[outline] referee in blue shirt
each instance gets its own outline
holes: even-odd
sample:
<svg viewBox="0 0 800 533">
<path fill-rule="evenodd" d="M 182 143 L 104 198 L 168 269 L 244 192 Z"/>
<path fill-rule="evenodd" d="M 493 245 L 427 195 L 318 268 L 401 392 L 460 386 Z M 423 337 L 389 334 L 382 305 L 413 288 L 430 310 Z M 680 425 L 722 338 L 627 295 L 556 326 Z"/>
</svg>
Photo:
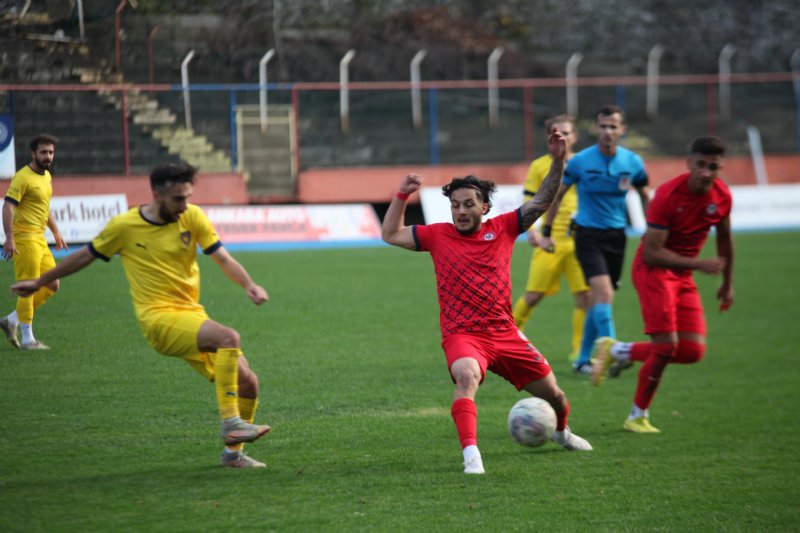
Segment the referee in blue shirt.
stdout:
<svg viewBox="0 0 800 533">
<path fill-rule="evenodd" d="M 577 188 L 579 209 L 575 221 L 575 238 L 576 254 L 590 288 L 590 306 L 587 312 L 580 354 L 574 368 L 579 374 L 591 374 L 591 356 L 596 338 L 616 336 L 612 313 L 613 295 L 618 286 L 624 261 L 627 219 L 626 196 L 631 187 L 638 192 L 645 213 L 649 198 L 644 188 L 649 184 L 642 157 L 618 144 L 625 131 L 624 111 L 616 105 L 605 105 L 596 114 L 597 144 L 578 152 L 568 163 L 557 195 L 547 214 L 542 233 L 549 240 L 542 243 L 545 250 L 554 250 L 549 232 L 564 193 L 574 184 Z"/>
</svg>

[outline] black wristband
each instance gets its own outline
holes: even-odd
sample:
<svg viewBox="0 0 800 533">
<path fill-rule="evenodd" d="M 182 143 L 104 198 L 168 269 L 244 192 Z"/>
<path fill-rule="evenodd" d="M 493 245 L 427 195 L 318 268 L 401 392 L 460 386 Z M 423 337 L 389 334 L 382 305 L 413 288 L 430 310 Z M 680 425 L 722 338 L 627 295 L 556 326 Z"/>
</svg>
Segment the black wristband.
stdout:
<svg viewBox="0 0 800 533">
<path fill-rule="evenodd" d="M 552 232 L 552 226 L 547 224 L 544 224 L 541 232 L 542 236 L 546 237 L 550 237 Z"/>
</svg>

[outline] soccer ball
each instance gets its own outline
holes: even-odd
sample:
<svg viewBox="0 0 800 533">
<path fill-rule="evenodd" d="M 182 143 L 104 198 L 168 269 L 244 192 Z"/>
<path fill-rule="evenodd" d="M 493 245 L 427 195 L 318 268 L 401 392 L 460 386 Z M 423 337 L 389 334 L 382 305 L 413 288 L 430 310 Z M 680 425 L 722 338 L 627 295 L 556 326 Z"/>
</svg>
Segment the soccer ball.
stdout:
<svg viewBox="0 0 800 533">
<path fill-rule="evenodd" d="M 531 447 L 541 446 L 550 440 L 556 428 L 556 414 L 550 404 L 544 400 L 534 397 L 528 397 L 516 402 L 509 412 L 508 419 L 508 427 L 511 437 L 520 444 Z"/>
</svg>

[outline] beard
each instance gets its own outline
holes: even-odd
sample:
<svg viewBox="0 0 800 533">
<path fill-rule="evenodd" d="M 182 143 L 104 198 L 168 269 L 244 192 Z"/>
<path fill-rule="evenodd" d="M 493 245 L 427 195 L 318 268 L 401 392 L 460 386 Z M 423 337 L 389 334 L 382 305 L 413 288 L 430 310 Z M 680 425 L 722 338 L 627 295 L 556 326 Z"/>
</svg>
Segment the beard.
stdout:
<svg viewBox="0 0 800 533">
<path fill-rule="evenodd" d="M 159 217 L 164 221 L 168 223 L 173 223 L 178 221 L 180 215 L 173 212 L 168 211 L 164 206 L 159 206 Z"/>
<path fill-rule="evenodd" d="M 41 160 L 37 158 L 34 160 L 37 167 L 43 171 L 47 170 L 51 170 L 50 169 L 52 165 L 52 161 L 48 160 Z"/>
</svg>

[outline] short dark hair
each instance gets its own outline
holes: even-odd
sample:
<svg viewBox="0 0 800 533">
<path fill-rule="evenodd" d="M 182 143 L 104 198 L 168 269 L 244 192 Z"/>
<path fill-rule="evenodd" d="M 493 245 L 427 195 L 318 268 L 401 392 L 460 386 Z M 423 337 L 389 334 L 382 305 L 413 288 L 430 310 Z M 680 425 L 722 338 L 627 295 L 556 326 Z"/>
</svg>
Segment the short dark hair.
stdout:
<svg viewBox="0 0 800 533">
<path fill-rule="evenodd" d="M 483 202 L 488 204 L 487 214 L 491 207 L 491 195 L 495 192 L 496 188 L 495 183 L 489 180 L 483 180 L 473 175 L 469 175 L 461 178 L 455 176 L 450 183 L 442 187 L 443 196 L 450 198 L 453 192 L 459 189 L 470 188 L 478 191 Z"/>
<path fill-rule="evenodd" d="M 572 115 L 566 114 L 561 114 L 550 118 L 545 121 L 545 130 L 547 135 L 550 134 L 555 124 L 566 123 L 570 123 L 574 130 L 576 126 L 576 119 Z"/>
<path fill-rule="evenodd" d="M 625 121 L 625 115 L 624 111 L 620 106 L 616 105 L 609 104 L 601 107 L 597 112 L 595 116 L 596 121 L 602 116 L 610 116 L 614 114 L 619 114 L 621 118 L 621 121 L 624 125 Z"/>
<path fill-rule="evenodd" d="M 30 150 L 35 153 L 40 145 L 51 145 L 55 146 L 59 140 L 57 138 L 51 135 L 42 133 L 33 138 L 30 143 Z"/>
<path fill-rule="evenodd" d="M 724 156 L 726 149 L 723 143 L 719 138 L 712 136 L 700 136 L 693 140 L 690 146 L 690 153 L 695 154 Z"/>
<path fill-rule="evenodd" d="M 189 183 L 194 184 L 195 180 L 196 168 L 183 161 L 178 163 L 163 163 L 156 166 L 150 174 L 150 182 L 152 190 L 167 188 L 176 183 Z"/>
</svg>

